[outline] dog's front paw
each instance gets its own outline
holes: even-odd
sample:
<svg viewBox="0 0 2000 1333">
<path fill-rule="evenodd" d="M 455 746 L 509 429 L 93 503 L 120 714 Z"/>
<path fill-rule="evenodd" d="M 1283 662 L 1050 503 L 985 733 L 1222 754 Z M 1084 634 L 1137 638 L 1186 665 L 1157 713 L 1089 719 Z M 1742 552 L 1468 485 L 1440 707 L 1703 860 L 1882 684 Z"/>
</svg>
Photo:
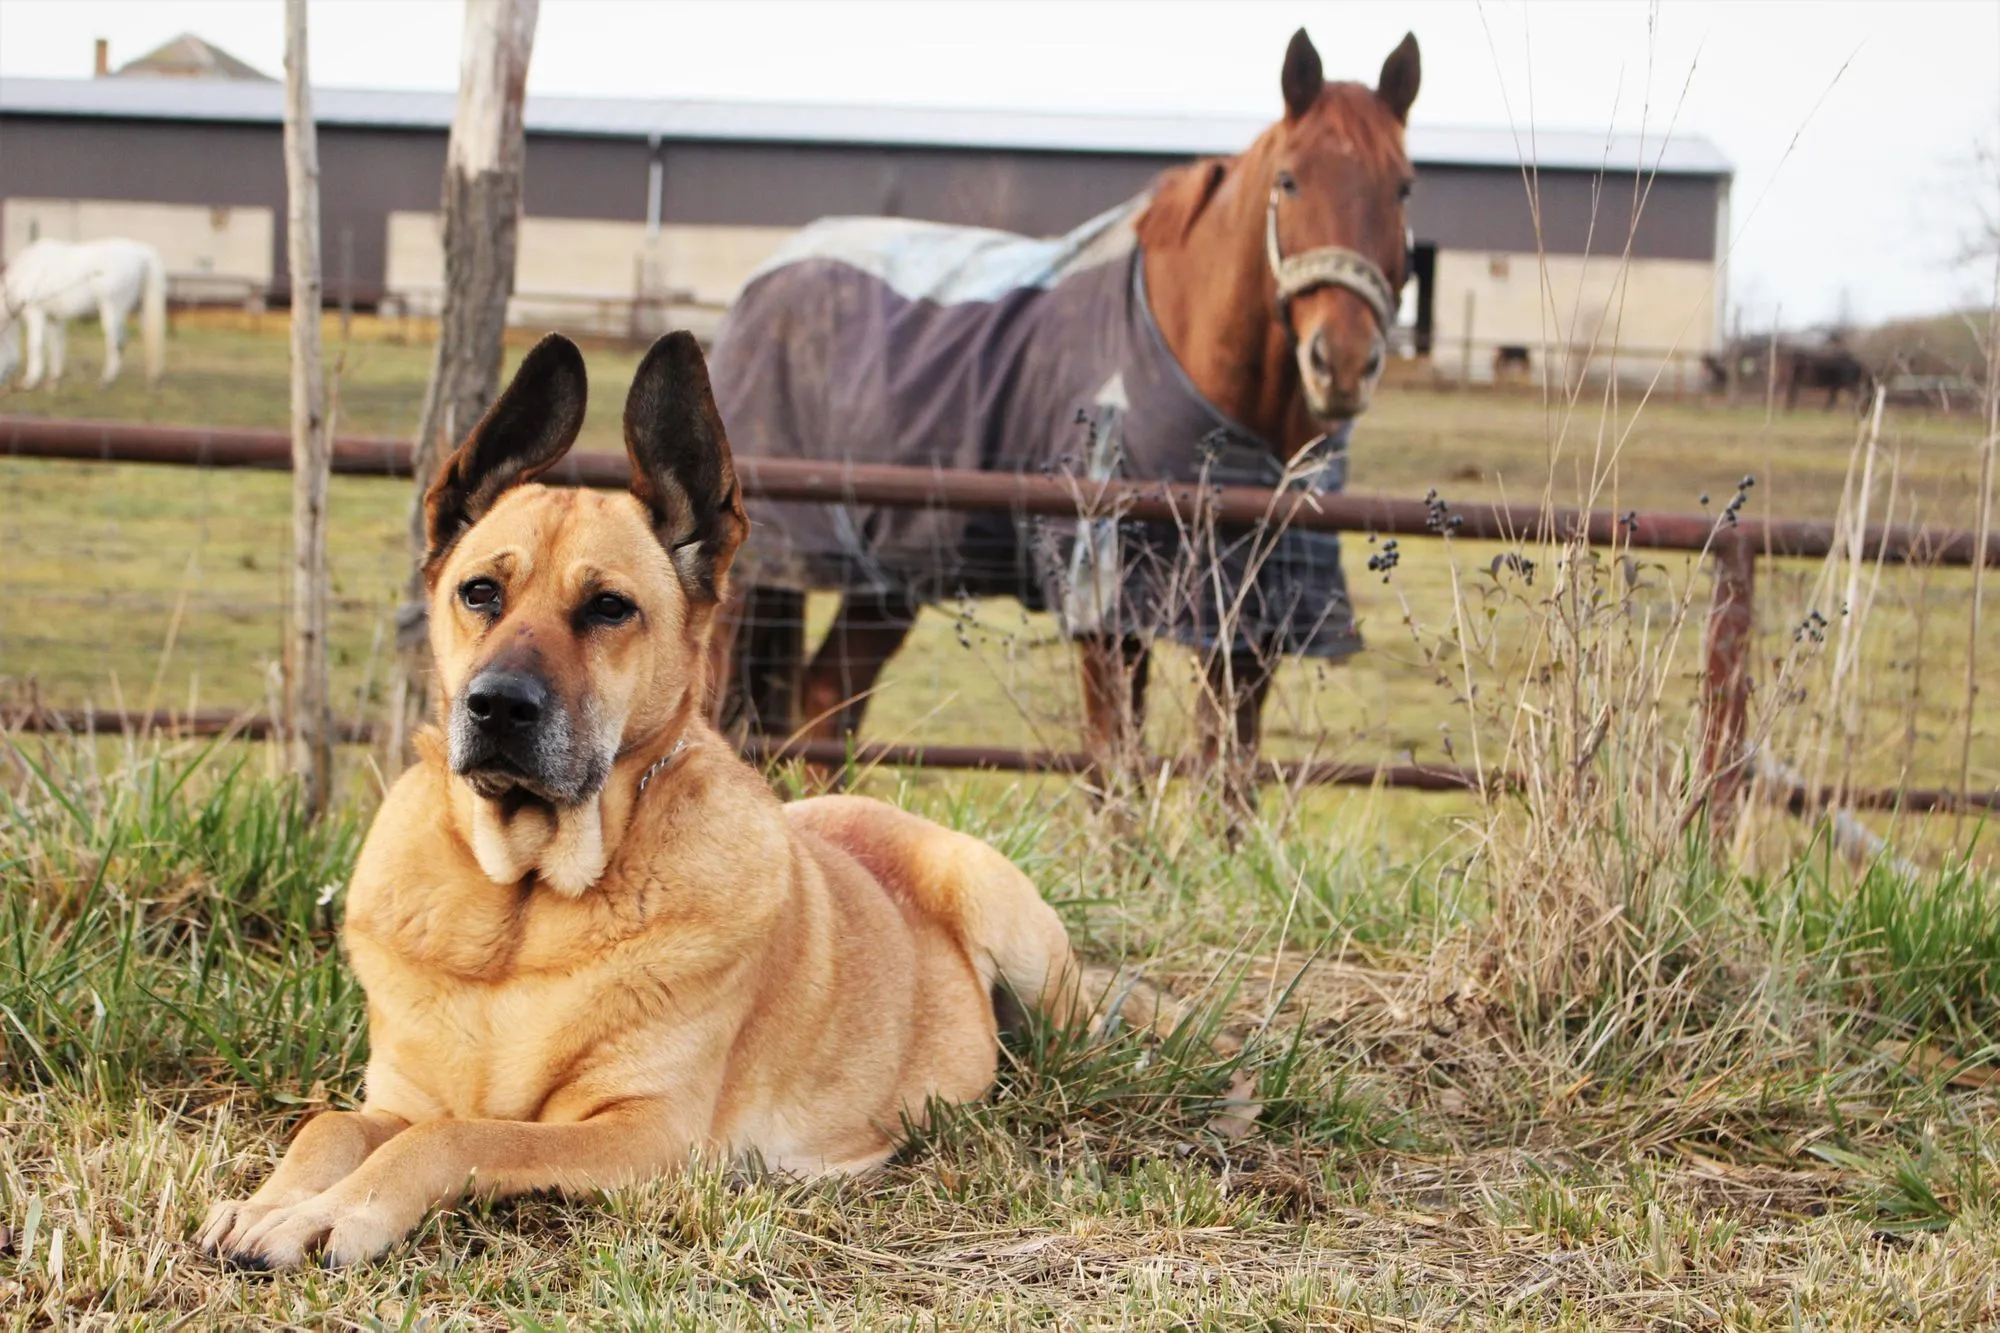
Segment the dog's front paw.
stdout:
<svg viewBox="0 0 2000 1333">
<path fill-rule="evenodd" d="M 329 1193 L 286 1207 L 275 1208 L 248 1225 L 239 1224 L 217 1252 L 242 1267 L 269 1270 L 293 1268 L 313 1259 L 331 1268 L 358 1263 L 382 1254 L 401 1237 L 403 1231 L 370 1207 L 346 1207 Z"/>
<path fill-rule="evenodd" d="M 205 1254 L 220 1255 L 227 1253 L 231 1240 L 245 1234 L 275 1207 L 250 1200 L 221 1201 L 213 1206 L 197 1236 L 197 1245 Z"/>
</svg>

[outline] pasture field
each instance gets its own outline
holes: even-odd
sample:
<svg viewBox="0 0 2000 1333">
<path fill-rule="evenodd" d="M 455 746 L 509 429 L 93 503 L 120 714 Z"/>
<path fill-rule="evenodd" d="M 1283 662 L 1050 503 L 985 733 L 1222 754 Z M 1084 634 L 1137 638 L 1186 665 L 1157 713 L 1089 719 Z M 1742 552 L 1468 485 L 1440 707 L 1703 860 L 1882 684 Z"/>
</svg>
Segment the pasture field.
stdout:
<svg viewBox="0 0 2000 1333">
<path fill-rule="evenodd" d="M 1701 819 L 1687 760 L 1706 573 L 1691 559 L 1407 540 L 1385 582 L 1357 536 L 1348 564 L 1371 649 L 1338 671 L 1289 667 L 1272 719 L 1280 752 L 1476 763 L 1528 779 L 1492 797 L 1273 791 L 1238 845 L 1220 836 L 1207 789 L 1178 782 L 1100 810 L 1063 781 L 869 773 L 865 788 L 991 840 L 1035 876 L 1089 959 L 1126 961 L 1193 1002 L 1194 1018 L 1167 1042 L 1036 1031 L 1011 1047 L 994 1097 L 941 1118 L 877 1177 L 801 1184 L 703 1164 L 687 1176 L 572 1204 L 543 1199 L 454 1210 L 375 1266 L 265 1278 L 217 1269 L 189 1241 L 210 1202 L 254 1187 L 305 1110 L 353 1104 L 365 1055 L 361 998 L 334 946 L 341 891 L 377 789 L 369 755 L 349 754 L 348 801 L 307 826 L 261 745 L 0 737 L 0 1323 L 9 1326 L 594 1327 L 1953 1328 L 2000 1320 L 2000 895 L 1976 820 L 1869 818 L 1895 853 L 1858 865 L 1833 852 L 1825 826 L 1751 804 L 1727 830 Z M 8 690 L 63 705 L 263 708 L 278 651 L 287 519 L 282 476 L 0 460 L 0 670 Z M 1356 437 L 1355 490 L 1684 510 L 1725 505 L 1751 473 L 1750 510 L 1821 517 L 1855 509 L 1851 417 L 1592 400 L 1566 415 L 1529 398 L 1389 392 Z M 1760 572 L 1755 735 L 1790 764 L 1824 779 L 2000 786 L 1990 694 L 1966 717 L 1966 680 L 2000 690 L 2000 615 L 1968 642 L 1969 574 L 1765 564 Z M 930 616 L 883 691 L 868 734 L 879 739 L 1070 744 L 1076 708 L 1068 658 L 1047 624 L 999 602 Z M 94 389 L 85 330 L 71 388 L 0 398 L 0 411 L 270 427 L 284 422 L 284 338 L 222 321 L 183 324 L 162 389 Z M 406 484 L 342 479 L 333 486 L 340 711 L 377 708 L 402 549 Z M 1962 527 L 1974 517 L 1977 423 L 1897 415 L 1885 427 L 1869 510 Z M 348 348 L 340 428 L 364 434 L 410 430 L 427 368 L 426 350 L 372 337 Z M 631 353 L 596 351 L 589 447 L 610 447 Z M 1153 724 L 1163 751 L 1183 743 L 1185 687 Z"/>
</svg>

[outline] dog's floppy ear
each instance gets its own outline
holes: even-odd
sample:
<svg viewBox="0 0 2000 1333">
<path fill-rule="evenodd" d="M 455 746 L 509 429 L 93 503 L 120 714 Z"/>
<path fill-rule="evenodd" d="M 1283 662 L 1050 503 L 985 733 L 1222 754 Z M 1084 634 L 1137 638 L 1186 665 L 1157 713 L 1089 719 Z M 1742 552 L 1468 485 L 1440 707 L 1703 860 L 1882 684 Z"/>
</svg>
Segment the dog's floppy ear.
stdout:
<svg viewBox="0 0 2000 1333">
<path fill-rule="evenodd" d="M 575 440 L 584 422 L 588 385 L 582 355 L 574 343 L 559 334 L 549 334 L 528 353 L 507 388 L 444 465 L 425 495 L 427 550 L 424 573 L 432 579 L 457 539 L 484 516 L 504 491 L 535 479 L 563 458 Z"/>
<path fill-rule="evenodd" d="M 725 573 L 748 528 L 723 424 L 714 400 L 705 361 L 693 334 L 678 330 L 661 337 L 647 353 L 634 378 L 625 409 L 624 435 L 632 467 L 632 493 L 644 506 L 691 598 L 717 601 Z"/>
</svg>

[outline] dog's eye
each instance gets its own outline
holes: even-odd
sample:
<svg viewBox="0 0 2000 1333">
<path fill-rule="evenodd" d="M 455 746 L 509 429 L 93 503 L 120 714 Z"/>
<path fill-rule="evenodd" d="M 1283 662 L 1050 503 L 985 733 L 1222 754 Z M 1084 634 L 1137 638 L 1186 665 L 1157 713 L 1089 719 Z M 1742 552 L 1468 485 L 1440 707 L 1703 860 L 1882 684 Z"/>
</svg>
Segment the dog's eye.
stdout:
<svg viewBox="0 0 2000 1333">
<path fill-rule="evenodd" d="M 586 605 L 587 618 L 596 624 L 619 624 L 630 618 L 636 610 L 634 603 L 618 594 L 604 593 L 592 598 Z"/>
<path fill-rule="evenodd" d="M 1288 196 L 1295 197 L 1299 195 L 1299 186 L 1297 180 L 1289 170 L 1282 170 L 1277 173 L 1276 182 L 1279 189 Z"/>
<path fill-rule="evenodd" d="M 475 578 L 462 585 L 459 591 L 460 599 L 467 608 L 485 614 L 497 613 L 501 606 L 501 590 L 497 582 L 489 578 Z"/>
</svg>

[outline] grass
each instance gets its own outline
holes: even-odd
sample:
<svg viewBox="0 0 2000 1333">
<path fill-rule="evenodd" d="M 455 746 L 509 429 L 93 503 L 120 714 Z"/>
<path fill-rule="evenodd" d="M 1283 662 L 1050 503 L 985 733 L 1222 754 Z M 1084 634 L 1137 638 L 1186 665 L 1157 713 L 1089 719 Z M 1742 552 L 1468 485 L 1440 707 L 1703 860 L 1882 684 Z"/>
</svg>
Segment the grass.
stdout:
<svg viewBox="0 0 2000 1333">
<path fill-rule="evenodd" d="M 1680 978 L 1611 988 L 1567 1012 L 1530 1013 L 1497 977 L 1475 986 L 1449 962 L 1495 918 L 1494 885 L 1309 839 L 1258 837 L 1232 851 L 1183 808 L 1113 838 L 1081 801 L 1024 787 L 975 799 L 906 787 L 884 794 L 996 841 L 1036 875 L 1089 955 L 1135 960 L 1194 1002 L 1195 1016 L 1163 1046 L 1128 1036 L 1102 1048 L 1043 1031 L 1016 1045 L 990 1101 L 944 1115 L 879 1178 L 800 1184 L 711 1166 L 600 1200 L 469 1207 L 433 1220 L 387 1261 L 350 1272 L 241 1277 L 199 1259 L 187 1239 L 209 1203 L 259 1179 L 303 1110 L 352 1102 L 363 1057 L 361 999 L 334 949 L 333 920 L 360 824 L 354 810 L 309 829 L 243 748 L 134 744 L 116 755 L 54 739 L 8 747 L 0 826 L 1 1213 L 14 1237 L 0 1264 L 0 1317 L 18 1326 L 87 1321 L 562 1327 L 576 1324 L 937 1326 L 1600 1327 L 1956 1326 L 2000 1316 L 1995 1199 L 1992 971 L 2000 950 L 1969 872 L 1898 884 L 1808 856 L 1756 886 L 1717 878 L 1699 846 L 1668 869 L 1683 899 L 1713 908 L 1664 931 L 1684 954 Z M 1246 1070 L 1265 1106 L 1255 1125 L 1217 1128 L 1218 1096 Z M 1675 1013 L 1650 1027 L 1628 1020 L 1648 992 Z M 1240 1054 L 1218 1055 L 1206 1038 L 1220 1028 L 1250 1037 Z"/>
<path fill-rule="evenodd" d="M 1351 566 L 1372 649 L 1340 672 L 1291 668 L 1273 714 L 1279 751 L 1477 761 L 1529 779 L 1482 799 L 1361 790 L 1273 793 L 1240 845 L 1219 837 L 1207 787 L 1173 783 L 1106 815 L 1060 780 L 876 771 L 861 786 L 993 842 L 1036 878 L 1089 960 L 1130 964 L 1188 1001 L 1189 1018 L 1167 1039 L 1032 1032 L 1012 1045 L 991 1098 L 941 1115 L 885 1172 L 863 1180 L 795 1183 L 714 1164 L 592 1201 L 533 1199 L 435 1216 L 385 1261 L 351 1271 L 247 1278 L 201 1260 L 188 1239 L 209 1205 L 260 1180 L 304 1111 L 352 1104 L 365 1055 L 361 997 L 337 955 L 339 897 L 379 780 L 357 753 L 335 815 L 305 824 L 267 746 L 144 739 L 0 738 L 0 1321 L 6 1324 L 579 1327 L 1953 1328 L 2000 1321 L 2000 935 L 1989 839 L 1972 823 L 1871 818 L 1891 852 L 1856 865 L 1820 826 L 1751 805 L 1731 828 L 1704 818 L 1692 697 L 1706 580 L 1696 563 L 1574 548 L 1415 542 L 1385 583 Z M 261 706 L 281 613 L 282 477 L 1 461 L 0 649 L 14 689 L 66 703 Z M 1752 505 L 1819 517 L 1856 513 L 1851 421 L 1674 404 L 1551 412 L 1528 398 L 1394 393 L 1371 415 L 1356 456 L 1357 489 L 1688 509 L 1704 487 L 1718 508 L 1753 469 Z M 1753 729 L 1794 764 L 1837 779 L 1950 781 L 1965 734 L 1964 663 L 2000 660 L 1965 634 L 1967 582 L 1951 571 L 1853 571 L 1836 563 L 1762 570 Z M 1069 660 L 1046 623 L 998 602 L 927 622 L 887 683 L 870 727 L 878 738 L 1065 743 L 1075 724 Z M 282 417 L 282 345 L 228 324 L 182 329 L 165 390 L 70 391 L 0 408 L 266 425 Z M 353 712 L 372 708 L 401 551 L 402 487 L 335 485 L 338 682 Z M 1965 524 L 1976 425 L 1911 417 L 1884 441 L 1896 516 Z M 407 431 L 423 356 L 385 337 L 350 351 L 342 410 L 354 431 Z M 1184 744 L 1187 661 L 1169 658 L 1158 746 Z M 1972 720 L 1974 781 L 2000 781 L 2000 741 Z M 586 443 L 608 446 L 617 394 L 600 392 Z M 1245 1121 L 1230 1099 L 1249 1086 L 1261 1113 Z M 591 362 L 614 385 L 629 356 Z"/>
</svg>

